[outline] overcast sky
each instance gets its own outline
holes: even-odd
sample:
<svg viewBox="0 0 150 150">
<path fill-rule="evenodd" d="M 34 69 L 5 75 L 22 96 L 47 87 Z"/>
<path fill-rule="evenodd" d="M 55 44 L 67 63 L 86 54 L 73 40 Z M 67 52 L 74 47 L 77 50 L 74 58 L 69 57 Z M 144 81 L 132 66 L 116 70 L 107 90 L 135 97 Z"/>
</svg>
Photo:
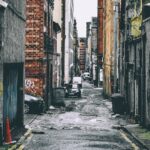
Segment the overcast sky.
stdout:
<svg viewBox="0 0 150 150">
<path fill-rule="evenodd" d="M 93 17 L 97 16 L 97 0 L 74 0 L 74 15 L 77 21 L 78 36 L 81 37 L 85 37 L 86 35 L 86 22 L 91 21 L 91 17 Z"/>
</svg>

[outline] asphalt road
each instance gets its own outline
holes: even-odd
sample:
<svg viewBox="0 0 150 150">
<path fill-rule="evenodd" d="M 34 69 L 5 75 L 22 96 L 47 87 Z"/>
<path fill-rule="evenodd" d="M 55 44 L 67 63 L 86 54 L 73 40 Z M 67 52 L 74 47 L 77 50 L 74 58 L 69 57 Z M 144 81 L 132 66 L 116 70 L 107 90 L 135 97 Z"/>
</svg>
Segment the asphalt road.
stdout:
<svg viewBox="0 0 150 150">
<path fill-rule="evenodd" d="M 140 149 L 126 136 L 126 134 L 114 128 L 119 125 L 126 125 L 126 121 L 122 118 L 117 116 L 118 115 L 113 115 L 112 110 L 111 102 L 109 100 L 102 98 L 102 88 L 95 88 L 90 84 L 88 82 L 84 82 L 83 85 L 82 94 L 82 98 L 70 97 L 66 99 L 65 98 L 66 108 L 53 109 L 51 108 L 46 114 L 38 116 L 30 125 L 31 130 L 32 128 L 32 133 L 28 139 L 24 143 L 24 150 L 136 150 Z"/>
</svg>

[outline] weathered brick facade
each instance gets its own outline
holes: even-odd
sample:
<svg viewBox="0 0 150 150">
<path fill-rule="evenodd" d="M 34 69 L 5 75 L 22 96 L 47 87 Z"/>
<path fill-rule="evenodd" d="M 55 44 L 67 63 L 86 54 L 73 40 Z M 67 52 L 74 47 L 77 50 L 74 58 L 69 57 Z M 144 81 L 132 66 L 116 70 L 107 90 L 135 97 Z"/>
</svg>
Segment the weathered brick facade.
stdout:
<svg viewBox="0 0 150 150">
<path fill-rule="evenodd" d="M 52 21 L 48 18 L 52 18 L 52 7 L 49 7 L 49 11 L 48 9 L 48 5 L 50 6 L 52 5 L 52 1 L 36 0 L 27 0 L 26 11 L 27 18 L 26 21 L 26 48 L 25 57 L 26 61 L 25 65 L 26 77 L 25 85 L 26 89 L 25 88 L 26 93 L 38 96 L 45 98 L 47 86 L 51 86 L 49 85 L 45 85 L 48 83 L 50 76 L 50 71 L 47 75 L 48 70 L 50 70 L 50 63 L 49 54 L 46 53 L 49 49 L 48 45 L 50 45 L 50 37 L 52 37 L 51 26 L 52 28 Z M 49 92 L 49 89 L 47 89 L 47 92 Z M 49 29 L 48 27 L 49 24 Z"/>
<path fill-rule="evenodd" d="M 44 95 L 43 91 L 43 84 L 39 84 L 42 83 L 44 83 L 45 77 L 45 71 L 43 61 L 42 61 L 45 56 L 44 49 L 44 35 L 43 31 L 44 27 L 44 0 L 27 0 L 26 11 L 27 18 L 26 23 L 26 50 L 25 54 L 26 60 L 25 66 L 26 76 L 25 87 L 26 85 L 26 93 L 27 93 L 44 97 L 42 96 Z M 39 83 L 36 82 L 38 81 Z"/>
<path fill-rule="evenodd" d="M 86 59 L 85 61 L 86 56 L 85 58 L 86 54 L 86 39 L 84 38 L 80 38 L 79 47 L 79 54 L 80 54 L 79 58 L 80 64 L 80 70 L 82 74 L 85 70 L 85 63 Z"/>
<path fill-rule="evenodd" d="M 103 49 L 103 9 L 104 11 L 103 6 L 103 0 L 98 0 L 98 54 L 99 58 L 98 56 L 99 60 L 100 68 L 102 67 L 102 63 Z"/>
</svg>

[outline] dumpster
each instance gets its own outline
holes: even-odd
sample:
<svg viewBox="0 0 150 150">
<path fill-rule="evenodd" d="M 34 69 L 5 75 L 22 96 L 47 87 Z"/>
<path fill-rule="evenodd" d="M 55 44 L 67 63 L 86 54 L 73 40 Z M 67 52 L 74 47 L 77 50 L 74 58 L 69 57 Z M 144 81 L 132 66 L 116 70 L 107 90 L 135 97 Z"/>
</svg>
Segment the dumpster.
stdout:
<svg viewBox="0 0 150 150">
<path fill-rule="evenodd" d="M 65 96 L 65 89 L 62 87 L 57 87 L 59 88 L 54 88 L 53 90 L 53 94 L 52 105 L 57 106 L 63 106 L 64 108 L 65 104 L 64 102 Z"/>
<path fill-rule="evenodd" d="M 125 98 L 119 93 L 115 93 L 111 96 L 112 106 L 112 111 L 116 114 L 124 114 L 125 110 Z"/>
</svg>

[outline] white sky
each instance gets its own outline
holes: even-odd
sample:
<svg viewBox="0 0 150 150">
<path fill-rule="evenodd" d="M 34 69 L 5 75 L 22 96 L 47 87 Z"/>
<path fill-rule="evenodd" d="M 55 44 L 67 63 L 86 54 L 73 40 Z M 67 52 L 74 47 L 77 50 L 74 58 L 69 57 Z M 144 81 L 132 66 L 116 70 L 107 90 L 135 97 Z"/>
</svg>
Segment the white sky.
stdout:
<svg viewBox="0 0 150 150">
<path fill-rule="evenodd" d="M 96 17 L 97 15 L 97 0 L 74 0 L 74 14 L 75 18 L 77 21 L 78 36 L 81 37 L 85 37 L 86 35 L 86 22 L 91 21 L 92 16 L 93 17 Z"/>
</svg>

